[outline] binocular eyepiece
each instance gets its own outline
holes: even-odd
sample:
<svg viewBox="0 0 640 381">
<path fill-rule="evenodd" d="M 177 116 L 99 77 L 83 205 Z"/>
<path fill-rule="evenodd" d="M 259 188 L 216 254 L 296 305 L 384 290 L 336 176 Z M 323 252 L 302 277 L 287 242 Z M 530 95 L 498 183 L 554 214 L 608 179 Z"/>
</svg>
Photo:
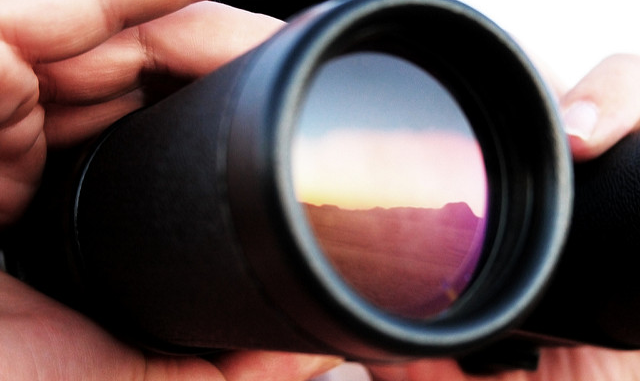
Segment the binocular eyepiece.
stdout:
<svg viewBox="0 0 640 381">
<path fill-rule="evenodd" d="M 214 349 L 259 348 L 343 355 L 351 359 L 385 361 L 427 356 L 462 356 L 509 336 L 535 343 L 581 341 L 621 347 L 620 337 L 581 335 L 555 323 L 554 317 L 576 289 L 564 284 L 555 295 L 563 298 L 537 307 L 555 274 L 567 282 L 576 261 L 585 266 L 596 256 L 566 254 L 563 249 L 574 210 L 573 167 L 552 96 L 522 50 L 499 27 L 465 5 L 449 0 L 355 0 L 324 2 L 294 17 L 286 27 L 259 47 L 164 100 L 119 121 L 81 153 L 52 155 L 41 191 L 22 222 L 3 236 L 8 271 L 146 346 L 169 353 L 203 353 Z M 588 227 L 579 234 L 592 235 Z"/>
</svg>

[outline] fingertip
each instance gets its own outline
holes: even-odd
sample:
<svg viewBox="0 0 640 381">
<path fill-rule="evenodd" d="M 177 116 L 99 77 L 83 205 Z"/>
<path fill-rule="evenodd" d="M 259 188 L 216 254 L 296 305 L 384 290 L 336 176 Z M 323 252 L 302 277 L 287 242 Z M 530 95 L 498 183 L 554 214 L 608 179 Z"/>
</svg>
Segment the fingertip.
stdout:
<svg viewBox="0 0 640 381">
<path fill-rule="evenodd" d="M 309 380 L 310 381 L 372 381 L 371 375 L 364 365 L 352 362 L 348 362 L 339 365 L 331 370 L 319 376 Z"/>
<path fill-rule="evenodd" d="M 615 55 L 604 60 L 590 72 L 572 89 L 560 100 L 562 116 L 565 130 L 568 136 L 573 156 L 576 161 L 583 161 L 593 159 L 605 152 L 631 131 L 638 128 L 640 119 L 640 57 L 629 55 Z"/>
<path fill-rule="evenodd" d="M 144 374 L 142 378 L 145 381 L 160 381 L 179 380 L 202 381 L 208 380 L 215 381 L 225 381 L 224 377 L 217 368 L 205 360 L 195 357 L 177 357 L 155 356 L 147 356 L 145 359 Z"/>
<path fill-rule="evenodd" d="M 208 74 L 259 45 L 273 35 L 285 25 L 283 21 L 264 15 L 253 13 L 218 2 L 202 2 L 187 7 L 170 15 L 142 25 L 139 31 L 138 41 L 144 42 L 142 49 L 148 57 L 147 61 L 153 65 L 146 70 L 155 71 L 161 70 L 170 74 L 188 78 L 195 78 Z"/>
<path fill-rule="evenodd" d="M 598 125 L 600 111 L 598 106 L 593 101 L 579 100 L 562 109 L 562 117 L 564 124 L 564 130 L 567 135 L 573 156 L 576 161 L 583 161 L 595 156 L 593 142 L 592 138 Z"/>
<path fill-rule="evenodd" d="M 293 381 L 305 381 L 318 376 L 343 363 L 343 359 L 333 356 L 277 352 L 261 351 L 237 351 L 213 361 L 224 376 L 225 381 L 247 380 L 274 381 L 286 380 Z"/>
<path fill-rule="evenodd" d="M 635 129 L 635 123 L 630 122 L 612 113 L 603 112 L 600 107 L 591 102 L 587 102 L 579 101 L 563 111 L 564 128 L 567 135 L 569 144 L 574 161 L 578 162 L 582 162 L 597 158 L 611 148 L 625 136 Z"/>
<path fill-rule="evenodd" d="M 586 141 L 580 137 L 568 134 L 568 140 L 574 162 L 582 162 L 590 160 L 598 155 Z"/>
<path fill-rule="evenodd" d="M 569 144 L 574 161 L 579 162 L 583 162 L 597 158 L 611 148 L 631 130 L 624 125 L 604 117 L 597 120 L 591 131 L 577 129 L 573 126 L 565 125 L 565 131 L 567 134 Z"/>
<path fill-rule="evenodd" d="M 565 125 L 565 130 L 568 135 L 576 137 L 583 141 L 588 141 L 593 134 L 598 122 L 599 116 L 599 108 L 594 102 L 581 100 L 573 103 L 563 111 L 563 118 Z"/>
</svg>

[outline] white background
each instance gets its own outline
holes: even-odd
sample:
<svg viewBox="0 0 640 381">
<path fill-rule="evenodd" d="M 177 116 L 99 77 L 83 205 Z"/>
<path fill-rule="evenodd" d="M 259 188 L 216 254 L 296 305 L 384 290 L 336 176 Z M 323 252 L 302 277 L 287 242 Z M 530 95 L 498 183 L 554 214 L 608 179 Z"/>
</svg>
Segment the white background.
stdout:
<svg viewBox="0 0 640 381">
<path fill-rule="evenodd" d="M 532 53 L 552 69 L 554 73 L 562 79 L 565 85 L 571 86 L 581 78 L 593 67 L 605 57 L 614 53 L 633 53 L 640 54 L 640 1 L 635 0 L 460 0 L 483 13 L 515 37 L 526 50 Z"/>
</svg>

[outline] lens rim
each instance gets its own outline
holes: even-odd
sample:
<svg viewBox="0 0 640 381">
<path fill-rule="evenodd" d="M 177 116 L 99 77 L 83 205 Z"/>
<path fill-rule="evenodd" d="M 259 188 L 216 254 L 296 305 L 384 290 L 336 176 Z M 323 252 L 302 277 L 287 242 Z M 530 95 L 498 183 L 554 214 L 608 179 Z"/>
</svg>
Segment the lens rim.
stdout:
<svg viewBox="0 0 640 381">
<path fill-rule="evenodd" d="M 426 314 L 422 313 L 418 314 L 404 313 L 400 311 L 392 311 L 384 307 L 384 304 L 379 304 L 367 297 L 364 289 L 354 284 L 352 278 L 339 269 L 336 265 L 335 260 L 331 258 L 331 250 L 327 251 L 327 247 L 323 243 L 322 237 L 318 236 L 318 232 L 317 227 L 311 221 L 308 208 L 304 204 L 306 200 L 300 200 L 298 195 L 298 201 L 303 207 L 304 214 L 307 222 L 306 226 L 300 226 L 300 228 L 307 231 L 304 236 L 314 236 L 315 244 L 308 250 L 315 250 L 316 248 L 324 252 L 329 261 L 341 280 L 344 278 L 345 283 L 354 290 L 357 295 L 385 313 L 405 319 L 421 321 L 428 321 L 452 307 L 459 299 L 476 277 L 482 264 L 482 253 L 484 238 L 479 239 L 479 234 L 484 235 L 488 221 L 488 213 L 490 209 L 488 202 L 488 191 L 489 187 L 484 170 L 484 157 L 479 157 L 477 162 L 482 164 L 481 174 L 485 178 L 482 183 L 478 183 L 478 190 L 482 190 L 481 196 L 483 197 L 482 208 L 478 216 L 479 220 L 478 224 L 473 234 L 474 239 L 464 253 L 459 253 L 465 256 L 461 259 L 462 263 L 443 275 L 442 281 L 450 281 L 463 286 L 461 291 L 456 287 L 457 296 L 445 302 L 433 312 Z M 419 86 L 425 86 L 432 89 L 437 96 L 447 99 L 447 103 L 452 103 L 452 109 L 455 108 L 456 117 L 452 119 L 453 123 L 461 129 L 459 133 L 475 143 L 479 143 L 478 142 L 470 122 L 467 118 L 466 114 L 452 94 L 438 79 L 434 77 L 422 67 L 417 66 L 412 62 L 398 56 L 389 54 L 385 52 L 369 50 L 356 50 L 358 51 L 344 53 L 330 58 L 320 67 L 323 73 L 326 69 L 326 65 L 331 66 L 335 64 L 342 65 L 342 59 L 346 58 L 349 63 L 359 62 L 364 59 L 365 65 L 368 63 L 375 64 L 383 62 L 385 67 L 373 67 L 366 70 L 369 71 L 373 69 L 372 75 L 387 79 L 385 82 L 385 87 L 390 86 L 397 90 L 402 89 L 392 84 L 387 85 L 388 81 L 387 75 L 379 70 L 395 70 L 387 66 L 390 64 L 401 65 L 405 69 L 415 73 L 420 78 L 414 78 L 412 83 L 405 83 L 405 85 L 417 90 Z M 409 124 L 403 126 L 412 129 L 419 129 L 424 132 L 431 131 L 432 125 L 436 132 L 446 134 L 452 132 L 451 127 L 434 125 L 433 122 L 428 122 L 428 117 L 424 114 L 419 114 L 424 116 L 419 125 L 412 120 L 408 122 Z M 312 80 L 308 85 L 309 88 L 301 101 L 299 107 L 308 110 L 308 101 L 313 93 L 317 94 L 320 77 L 316 76 Z M 427 303 L 428 299 L 425 299 L 427 295 L 434 298 L 441 298 L 445 297 L 445 290 L 435 291 L 431 292 L 424 290 L 425 294 L 422 298 L 418 289 L 415 297 L 411 297 L 414 306 L 418 303 Z M 287 151 L 290 152 L 297 152 L 300 148 L 296 147 L 297 138 L 303 134 L 305 130 L 304 123 L 298 121 L 295 130 L 293 139 L 296 140 Z M 463 263 L 467 263 L 471 259 L 473 263 L 473 267 L 463 273 L 472 278 L 464 281 L 461 285 L 462 278 L 446 278 L 443 276 L 462 276 L 460 272 L 463 268 Z M 402 115 L 398 114 L 392 110 L 388 110 L 391 120 L 397 120 L 402 119 Z M 432 110 L 424 101 L 430 102 L 431 96 L 429 96 L 425 99 L 420 99 L 422 107 Z M 326 87 L 326 85 L 321 85 L 322 92 L 326 97 L 332 89 Z M 465 199 L 454 199 L 448 198 L 447 203 L 464 202 L 470 201 Z M 338 109 L 351 106 L 345 104 L 345 100 L 339 100 Z M 297 156 L 294 153 L 291 164 L 295 168 L 298 161 Z M 422 206 L 424 208 L 437 210 L 442 206 Z M 295 175 L 290 181 L 297 187 L 298 183 Z M 432 236 L 428 230 L 422 230 L 421 235 Z M 333 108 L 327 112 L 330 114 L 337 113 L 342 113 Z M 372 92 L 375 94 L 385 91 L 385 89 L 381 88 Z M 398 300 L 399 295 L 390 295 L 394 300 Z M 333 67 L 331 72 L 336 73 L 336 70 L 343 70 Z M 299 112 L 300 119 L 306 112 Z M 349 245 L 349 238 L 342 242 Z M 337 129 L 343 129 L 338 121 Z M 403 279 L 402 274 L 397 274 L 399 279 Z M 373 281 L 377 283 L 378 278 L 374 276 Z M 396 205 L 400 207 L 404 206 L 409 207 L 412 205 Z M 361 271 L 357 275 L 365 275 Z M 374 122 L 369 117 L 367 121 Z M 423 121 L 427 122 L 427 125 L 423 125 Z M 359 90 L 359 94 L 365 90 Z M 424 166 L 429 167 L 428 162 Z M 293 191 L 297 194 L 297 188 Z M 335 85 L 340 86 L 342 82 L 340 83 Z M 383 95 L 376 95 L 377 98 Z M 356 99 L 354 102 L 361 102 Z M 409 109 L 404 112 L 411 112 Z M 414 246 L 411 242 L 407 242 L 411 245 Z M 397 244 L 402 245 L 402 241 Z M 362 212 L 365 210 L 357 209 Z M 359 105 L 365 105 L 363 102 Z M 332 120 L 327 123 L 333 123 Z M 341 152 L 335 152 L 339 155 Z M 364 251 L 362 254 L 368 254 Z M 373 208 L 374 204 L 369 207 Z M 433 86 L 429 84 L 433 82 Z M 376 107 L 380 107 L 379 103 Z M 482 233 L 478 233 L 481 229 Z M 424 258 L 428 260 L 428 256 Z"/>
<path fill-rule="evenodd" d="M 258 53 L 238 95 L 237 113 L 232 120 L 229 150 L 229 166 L 239 169 L 229 172 L 229 195 L 247 260 L 266 293 L 292 322 L 319 342 L 351 357 L 373 359 L 403 358 L 407 356 L 446 355 L 468 350 L 511 329 L 526 316 L 548 282 L 557 261 L 570 214 L 571 196 L 571 163 L 568 149 L 550 93 L 526 56 L 504 32 L 477 12 L 458 2 L 439 0 L 356 0 L 347 2 L 328 2 L 297 18 Z M 448 88 L 467 115 L 482 146 L 486 165 L 495 169 L 487 172 L 490 190 L 488 232 L 492 233 L 491 249 L 476 280 L 453 307 L 433 319 L 418 322 L 391 316 L 366 302 L 341 280 L 316 244 L 303 211 L 295 196 L 291 179 L 290 150 L 298 110 L 315 71 L 332 57 L 351 51 L 374 48 L 404 58 L 424 68 Z M 499 80 L 501 89 L 515 91 L 510 83 L 518 79 L 518 93 L 487 91 L 491 84 L 484 76 Z M 246 213 L 246 199 L 255 200 L 253 213 Z M 526 125 L 519 129 L 508 124 L 521 118 Z M 446 43 L 435 32 L 448 36 Z M 247 174 L 253 174 L 256 180 L 247 180 Z M 245 126 L 258 126 L 249 132 Z M 514 109 L 505 111 L 506 103 Z M 397 46 L 398 38 L 406 43 Z"/>
<path fill-rule="evenodd" d="M 316 238 L 305 211 L 297 201 L 292 176 L 290 152 L 297 127 L 296 120 L 300 109 L 305 102 L 308 88 L 315 78 L 316 72 L 333 59 L 345 55 L 361 52 L 378 52 L 403 59 L 421 68 L 431 75 L 446 88 L 456 101 L 469 121 L 475 135 L 479 137 L 486 134 L 478 134 L 477 126 L 482 125 L 486 128 L 486 120 L 479 118 L 479 110 L 470 113 L 468 109 L 476 107 L 462 89 L 462 85 L 454 83 L 457 79 L 439 59 L 426 52 L 415 53 L 409 46 L 397 45 L 391 41 L 384 41 L 386 37 L 390 37 L 396 34 L 397 25 L 384 25 L 378 24 L 375 31 L 365 27 L 358 31 L 359 26 L 352 26 L 355 31 L 341 31 L 345 35 L 350 35 L 349 39 L 341 38 L 332 45 L 325 46 L 319 55 L 310 59 L 304 67 L 308 72 L 304 73 L 304 78 L 298 80 L 303 86 L 294 90 L 293 97 L 295 104 L 287 107 L 291 112 L 287 117 L 289 125 L 281 125 L 277 152 L 281 155 L 277 162 L 286 164 L 277 167 L 278 183 L 286 211 L 290 219 L 289 224 L 300 251 L 316 280 L 330 293 L 341 308 L 356 316 L 358 320 L 366 321 L 394 335 L 399 335 L 398 327 L 402 327 L 405 335 L 415 337 L 430 337 L 442 335 L 444 340 L 453 338 L 453 331 L 438 328 L 435 332 L 426 333 L 432 325 L 446 322 L 450 316 L 455 316 L 458 312 L 476 292 L 465 292 L 450 307 L 434 316 L 423 319 L 413 319 L 392 314 L 374 305 L 355 290 L 348 282 L 344 280 L 324 253 Z M 473 278 L 480 277 L 487 269 L 487 264 L 495 256 L 485 253 L 484 247 Z M 486 209 L 487 227 L 491 225 L 494 232 L 498 223 L 493 215 L 492 207 L 488 200 Z M 489 194 L 503 182 L 504 173 L 488 178 Z M 486 141 L 481 141 L 484 156 L 486 149 Z M 473 290 L 475 279 L 466 288 Z"/>
</svg>

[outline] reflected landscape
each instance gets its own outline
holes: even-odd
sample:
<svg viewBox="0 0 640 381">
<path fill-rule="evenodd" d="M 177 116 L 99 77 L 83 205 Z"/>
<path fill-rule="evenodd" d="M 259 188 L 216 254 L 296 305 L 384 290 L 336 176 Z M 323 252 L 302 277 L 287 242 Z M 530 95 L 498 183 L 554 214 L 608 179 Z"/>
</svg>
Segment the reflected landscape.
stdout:
<svg viewBox="0 0 640 381">
<path fill-rule="evenodd" d="M 292 179 L 297 199 L 305 210 L 308 222 L 319 246 L 337 272 L 364 299 L 388 313 L 411 319 L 428 318 L 449 308 L 470 283 L 480 260 L 486 226 L 487 182 L 482 151 L 464 114 L 450 93 L 433 77 L 412 63 L 390 55 L 372 52 L 346 55 L 330 61 L 322 67 L 309 90 L 292 144 Z"/>
<path fill-rule="evenodd" d="M 386 311 L 400 316 L 419 319 L 433 315 L 444 310 L 461 295 L 474 272 L 478 259 L 477 246 L 481 243 L 484 226 L 483 220 L 474 215 L 466 203 L 447 204 L 442 209 L 410 208 L 377 208 L 366 210 L 346 210 L 327 205 L 320 206 L 305 204 L 308 217 L 318 240 L 336 268 L 363 297 Z"/>
</svg>

